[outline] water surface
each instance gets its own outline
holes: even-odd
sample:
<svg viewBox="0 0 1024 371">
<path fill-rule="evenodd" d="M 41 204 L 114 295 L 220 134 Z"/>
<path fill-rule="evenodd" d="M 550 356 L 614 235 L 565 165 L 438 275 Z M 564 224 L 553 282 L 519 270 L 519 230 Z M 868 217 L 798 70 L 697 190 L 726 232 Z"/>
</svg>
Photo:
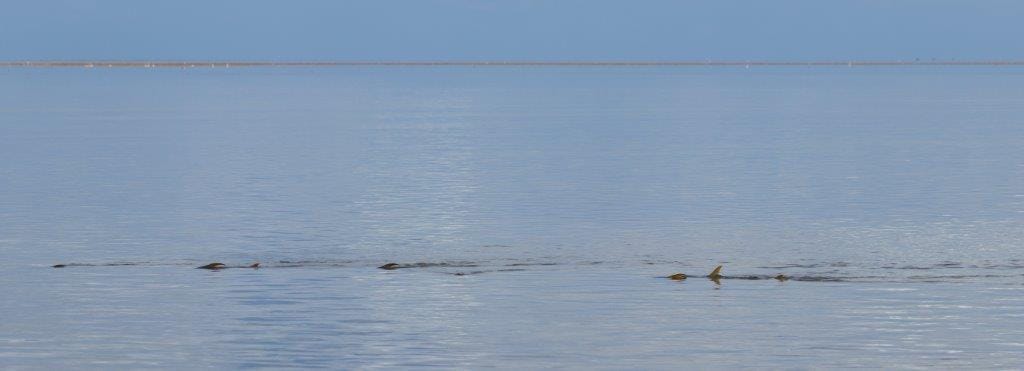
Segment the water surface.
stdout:
<svg viewBox="0 0 1024 371">
<path fill-rule="evenodd" d="M 366 367 L 533 368 L 564 366 L 608 368 L 757 367 L 1016 368 L 1024 362 L 1024 125 L 1024 70 L 1017 68 L 583 68 L 349 67 L 345 68 L 119 69 L 0 69 L 0 295 L 0 366 L 16 368 Z M 701 276 L 719 263 L 735 279 L 671 281 L 659 277 L 678 272 Z M 214 260 L 238 266 L 259 260 L 264 269 L 193 270 Z M 374 268 L 389 261 L 412 267 L 388 272 Z M 785 282 L 764 279 L 781 273 L 794 278 Z"/>
</svg>

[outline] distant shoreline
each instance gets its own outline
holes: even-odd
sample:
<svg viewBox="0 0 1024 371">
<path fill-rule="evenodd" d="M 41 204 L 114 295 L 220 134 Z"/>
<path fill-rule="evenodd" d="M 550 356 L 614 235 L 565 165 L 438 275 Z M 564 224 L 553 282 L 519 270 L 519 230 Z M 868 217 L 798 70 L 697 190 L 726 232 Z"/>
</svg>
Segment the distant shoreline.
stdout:
<svg viewBox="0 0 1024 371">
<path fill-rule="evenodd" d="M 471 66 L 476 67 L 499 66 L 596 66 L 600 67 L 659 66 L 673 67 L 728 66 L 748 67 L 753 66 L 836 66 L 859 67 L 882 66 L 1024 66 L 1024 60 L 988 61 L 984 60 L 970 61 L 828 61 L 283 61 L 277 62 L 271 61 L 86 61 L 0 61 L 0 67 L 53 68 L 219 68 L 242 67 L 335 67 L 358 66 Z"/>
</svg>

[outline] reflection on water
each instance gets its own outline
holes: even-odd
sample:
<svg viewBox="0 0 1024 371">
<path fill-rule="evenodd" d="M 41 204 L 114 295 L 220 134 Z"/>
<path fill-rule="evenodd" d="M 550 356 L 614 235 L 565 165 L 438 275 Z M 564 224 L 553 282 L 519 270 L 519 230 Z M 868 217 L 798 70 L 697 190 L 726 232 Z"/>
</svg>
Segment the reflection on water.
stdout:
<svg viewBox="0 0 1024 371">
<path fill-rule="evenodd" d="M 2 70 L 0 83 L 0 295 L 0 366 L 20 368 L 364 367 L 537 368 L 573 365 L 609 368 L 739 367 L 873 367 L 1012 368 L 1022 365 L 1024 265 L 1024 106 L 1024 74 L 1014 68 L 810 69 L 551 68 L 345 68 L 341 69 L 121 70 Z M 215 261 L 238 267 L 259 260 L 261 269 L 194 270 Z M 726 265 L 719 285 L 702 277 L 718 264 Z M 664 278 L 686 272 L 685 282 Z M 376 269 L 391 261 L 402 269 Z"/>
<path fill-rule="evenodd" d="M 699 278 L 680 282 L 651 278 L 651 270 L 575 266 L 548 270 L 530 270 L 458 277 L 425 270 L 386 271 L 369 268 L 330 269 L 325 268 L 200 271 L 168 267 L 152 268 L 124 267 L 66 270 L 22 270 L 24 281 L 48 283 L 42 289 L 23 284 L 4 289 L 21 300 L 5 302 L 4 358 L 7 365 L 56 365 L 71 361 L 97 368 L 146 366 L 187 367 L 191 365 L 288 367 L 395 366 L 482 367 L 496 365 L 533 368 L 572 364 L 617 368 L 670 367 L 681 362 L 728 367 L 753 364 L 778 367 L 795 365 L 889 367 L 893 365 L 1014 367 L 1019 365 L 1024 323 L 1020 285 L 973 283 L 896 283 L 725 281 L 720 285 Z"/>
</svg>

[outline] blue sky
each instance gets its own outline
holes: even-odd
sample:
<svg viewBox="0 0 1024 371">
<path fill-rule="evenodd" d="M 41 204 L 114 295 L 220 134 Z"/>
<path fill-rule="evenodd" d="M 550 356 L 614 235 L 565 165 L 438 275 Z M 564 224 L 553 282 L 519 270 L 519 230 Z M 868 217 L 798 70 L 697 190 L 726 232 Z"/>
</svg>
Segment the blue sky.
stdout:
<svg viewBox="0 0 1024 371">
<path fill-rule="evenodd" d="M 1024 2 L 1007 0 L 726 0 L 692 1 L 648 0 L 622 1 L 592 0 L 351 0 L 260 1 L 256 0 L 200 0 L 150 1 L 125 0 L 33 1 L 0 0 L 0 60 L 45 59 L 228 59 L 267 60 L 761 60 L 930 59 L 1024 59 L 1024 48 L 1018 38 L 1024 36 Z"/>
</svg>

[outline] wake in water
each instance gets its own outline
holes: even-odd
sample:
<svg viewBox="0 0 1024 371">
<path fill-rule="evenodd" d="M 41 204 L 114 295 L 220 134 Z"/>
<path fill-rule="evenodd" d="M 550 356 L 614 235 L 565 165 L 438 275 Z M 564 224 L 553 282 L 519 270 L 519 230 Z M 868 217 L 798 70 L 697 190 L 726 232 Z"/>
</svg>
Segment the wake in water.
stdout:
<svg viewBox="0 0 1024 371">
<path fill-rule="evenodd" d="M 984 262 L 980 263 L 942 262 L 930 265 L 906 265 L 892 264 L 869 267 L 858 267 L 858 270 L 882 271 L 891 274 L 875 274 L 869 275 L 838 272 L 836 268 L 851 268 L 852 264 L 845 262 L 829 262 L 802 264 L 782 264 L 766 266 L 758 266 L 753 268 L 777 270 L 778 274 L 747 274 L 731 275 L 723 274 L 722 265 L 705 275 L 692 275 L 681 273 L 654 277 L 679 281 L 684 281 L 691 278 L 703 278 L 718 282 L 725 280 L 762 280 L 814 282 L 951 282 L 975 279 L 1019 281 L 1024 275 L 1024 261 L 1014 259 L 1001 263 Z M 494 273 L 531 271 L 544 267 L 608 265 L 621 262 L 589 261 L 467 261 L 460 260 L 432 262 L 390 263 L 378 266 L 366 261 L 344 260 L 307 260 L 301 261 L 281 260 L 273 263 L 228 264 L 217 262 L 197 266 L 195 261 L 165 262 L 143 261 L 132 262 L 128 261 L 89 263 L 63 263 L 50 266 L 54 268 L 100 267 L 133 267 L 187 266 L 207 270 L 285 268 L 376 268 L 389 271 L 410 269 L 429 270 L 442 274 L 464 276 Z M 916 271 L 943 271 L 947 270 L 963 270 L 963 274 L 926 274 L 904 275 L 899 272 Z M 641 265 L 688 265 L 678 261 L 642 260 Z M 817 269 L 830 268 L 827 274 L 799 272 L 787 273 L 783 271 Z M 994 270 L 1000 273 L 989 272 Z"/>
</svg>

